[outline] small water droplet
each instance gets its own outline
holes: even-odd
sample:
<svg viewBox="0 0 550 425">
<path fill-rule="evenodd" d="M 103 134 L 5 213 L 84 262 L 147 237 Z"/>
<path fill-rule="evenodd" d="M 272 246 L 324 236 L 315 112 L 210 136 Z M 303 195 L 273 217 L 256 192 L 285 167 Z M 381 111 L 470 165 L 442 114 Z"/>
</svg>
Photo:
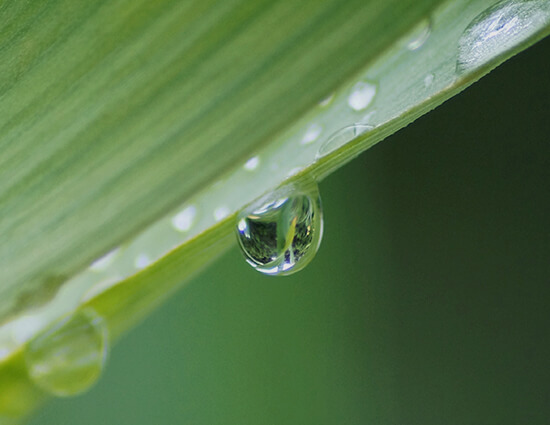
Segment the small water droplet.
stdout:
<svg viewBox="0 0 550 425">
<path fill-rule="evenodd" d="M 365 81 L 361 81 L 354 85 L 352 89 L 351 93 L 348 98 L 348 104 L 353 110 L 358 111 L 362 110 L 366 108 L 370 105 L 374 98 L 376 94 L 377 89 L 375 84 Z"/>
<path fill-rule="evenodd" d="M 300 142 L 303 145 L 312 143 L 318 139 L 322 132 L 322 126 L 316 123 L 312 123 L 307 129 Z"/>
<path fill-rule="evenodd" d="M 426 88 L 430 86 L 433 82 L 435 78 L 435 75 L 432 73 L 430 73 L 426 75 L 424 79 L 424 85 Z"/>
<path fill-rule="evenodd" d="M 431 33 L 431 23 L 429 19 L 424 19 L 414 28 L 410 39 L 407 44 L 407 48 L 412 51 L 416 50 L 423 46 L 429 37 Z"/>
<path fill-rule="evenodd" d="M 98 379 L 106 361 L 108 344 L 107 329 L 104 320 L 93 311 L 88 309 L 76 313 L 58 322 L 29 342 L 24 354 L 26 364 L 29 376 L 38 387 L 56 396 L 72 396 L 83 392 L 90 388 Z"/>
<path fill-rule="evenodd" d="M 332 101 L 334 98 L 334 93 L 331 94 L 319 102 L 319 106 L 321 107 L 325 107 L 329 105 Z"/>
<path fill-rule="evenodd" d="M 240 213 L 237 222 L 237 237 L 242 251 L 247 262 L 257 270 L 265 274 L 274 275 L 288 275 L 303 269 L 314 257 L 318 249 L 322 237 L 323 225 L 321 202 L 316 182 L 294 183 L 280 188 L 256 201 Z"/>
<path fill-rule="evenodd" d="M 196 215 L 196 207 L 191 205 L 182 210 L 182 211 L 173 217 L 172 222 L 173 227 L 177 230 L 183 232 L 189 231 L 193 225 L 193 221 Z"/>
<path fill-rule="evenodd" d="M 260 160 L 259 156 L 255 156 L 251 158 L 244 164 L 243 168 L 248 171 L 254 171 L 259 166 Z"/>
<path fill-rule="evenodd" d="M 138 269 L 142 269 L 146 267 L 151 264 L 151 260 L 148 255 L 147 255 L 143 253 L 137 256 L 134 262 L 134 266 Z"/>
<path fill-rule="evenodd" d="M 317 154 L 317 158 L 323 157 L 344 145 L 351 141 L 355 138 L 364 133 L 374 128 L 374 127 L 369 125 L 363 124 L 356 124 L 349 126 L 345 127 L 339 130 L 330 137 L 320 148 Z"/>
<path fill-rule="evenodd" d="M 230 211 L 228 207 L 224 206 L 221 206 L 215 209 L 213 214 L 216 221 L 220 221 L 227 217 L 230 213 Z"/>
<path fill-rule="evenodd" d="M 117 255 L 119 251 L 119 248 L 116 248 L 108 253 L 102 257 L 93 262 L 90 266 L 90 270 L 99 272 L 104 270 L 112 263 L 114 259 Z"/>
<path fill-rule="evenodd" d="M 521 1 L 515 0 L 505 0 L 497 3 L 476 16 L 467 27 L 459 39 L 458 48 L 457 72 L 461 72 L 478 67 L 497 57 L 522 41 L 528 38 L 550 23 L 550 2 L 546 0 Z"/>
</svg>

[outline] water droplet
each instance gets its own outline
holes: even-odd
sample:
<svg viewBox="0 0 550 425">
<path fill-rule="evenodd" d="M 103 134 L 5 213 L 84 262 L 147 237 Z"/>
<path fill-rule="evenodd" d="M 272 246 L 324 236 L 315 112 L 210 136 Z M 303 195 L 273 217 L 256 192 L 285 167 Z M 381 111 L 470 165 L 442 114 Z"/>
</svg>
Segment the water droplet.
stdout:
<svg viewBox="0 0 550 425">
<path fill-rule="evenodd" d="M 429 19 L 424 19 L 413 29 L 412 36 L 407 44 L 407 48 L 412 51 L 416 50 L 423 46 L 429 37 L 431 32 L 431 23 Z"/>
<path fill-rule="evenodd" d="M 369 82 L 361 81 L 354 85 L 351 93 L 348 98 L 348 104 L 353 110 L 358 111 L 362 110 L 366 108 L 370 105 L 374 98 L 376 94 L 377 89 L 375 85 Z"/>
<path fill-rule="evenodd" d="M 243 168 L 248 171 L 252 171 L 256 169 L 259 166 L 260 160 L 258 156 L 255 156 L 251 158 L 244 164 Z"/>
<path fill-rule="evenodd" d="M 142 269 L 146 267 L 150 264 L 151 264 L 151 261 L 148 255 L 142 253 L 137 256 L 134 262 L 135 267 L 138 269 Z"/>
<path fill-rule="evenodd" d="M 221 206 L 215 209 L 213 214 L 216 221 L 220 221 L 227 217 L 230 213 L 230 211 L 228 207 L 224 206 Z"/>
<path fill-rule="evenodd" d="M 550 23 L 550 2 L 546 0 L 521 1 L 513 0 L 503 0 L 490 7 L 477 16 L 467 27 L 459 39 L 457 67 L 457 73 L 478 67 L 497 57 L 522 41 L 528 38 Z"/>
<path fill-rule="evenodd" d="M 320 197 L 316 183 L 312 181 L 291 184 L 280 188 L 256 201 L 240 213 L 237 222 L 237 237 L 242 251 L 247 262 L 257 270 L 263 273 L 273 275 L 288 275 L 303 269 L 315 256 L 321 241 L 323 229 L 323 223 Z"/>
<path fill-rule="evenodd" d="M 332 101 L 334 98 L 334 93 L 331 94 L 319 102 L 319 106 L 321 107 L 325 107 L 329 105 Z"/>
<path fill-rule="evenodd" d="M 320 148 L 317 154 L 317 158 L 323 157 L 344 145 L 351 141 L 355 138 L 364 133 L 374 128 L 374 127 L 369 125 L 363 124 L 355 124 L 350 126 L 345 127 L 332 135 Z"/>
<path fill-rule="evenodd" d="M 104 320 L 93 311 L 89 309 L 80 311 L 58 322 L 29 342 L 24 354 L 25 360 L 30 378 L 37 386 L 46 391 L 57 396 L 72 396 L 83 392 L 90 388 L 98 379 L 104 366 L 107 355 L 107 330 Z"/>
<path fill-rule="evenodd" d="M 173 217 L 172 222 L 173 227 L 177 230 L 182 232 L 189 231 L 193 225 L 193 221 L 196 215 L 196 208 L 192 205 L 187 207 L 175 216 Z"/>
<path fill-rule="evenodd" d="M 108 253 L 102 257 L 93 262 L 90 266 L 90 270 L 98 272 L 106 269 L 112 263 L 114 259 L 117 255 L 119 251 L 119 248 L 116 248 Z"/>
<path fill-rule="evenodd" d="M 424 85 L 426 88 L 430 86 L 433 82 L 435 78 L 435 75 L 432 73 L 430 73 L 426 75 L 424 79 Z"/>
<path fill-rule="evenodd" d="M 304 145 L 312 143 L 318 139 L 322 132 L 322 126 L 316 123 L 314 123 L 309 126 L 306 131 L 302 138 L 300 143 Z"/>
</svg>

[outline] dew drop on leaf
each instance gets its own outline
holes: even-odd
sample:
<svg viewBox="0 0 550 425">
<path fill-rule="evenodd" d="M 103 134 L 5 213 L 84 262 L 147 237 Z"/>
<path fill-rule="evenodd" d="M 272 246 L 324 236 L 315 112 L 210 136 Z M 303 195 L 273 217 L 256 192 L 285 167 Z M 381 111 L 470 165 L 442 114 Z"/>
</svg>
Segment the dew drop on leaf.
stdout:
<svg viewBox="0 0 550 425">
<path fill-rule="evenodd" d="M 457 64 L 456 68 L 458 73 L 479 67 L 515 46 L 535 33 L 550 22 L 550 2 L 546 0 L 503 0 L 490 7 L 475 17 L 462 34 L 459 40 Z"/>
<path fill-rule="evenodd" d="M 364 81 L 360 81 L 354 85 L 348 98 L 348 105 L 355 111 L 360 111 L 366 109 L 372 102 L 376 94 L 377 90 L 377 86 L 370 82 Z"/>
<path fill-rule="evenodd" d="M 300 143 L 304 145 L 306 144 L 310 144 L 314 142 L 319 138 L 321 134 L 323 129 L 321 125 L 316 123 L 313 123 L 308 127 L 301 140 Z"/>
<path fill-rule="evenodd" d="M 413 51 L 418 49 L 423 46 L 428 39 L 431 33 L 431 24 L 430 20 L 426 18 L 426 19 L 422 20 L 418 26 L 414 29 L 412 34 L 407 44 L 407 49 Z"/>
<path fill-rule="evenodd" d="M 331 93 L 330 95 L 320 101 L 319 104 L 320 107 L 325 107 L 329 105 L 333 100 L 335 95 L 333 94 L 335 93 Z"/>
<path fill-rule="evenodd" d="M 108 342 L 106 325 L 103 319 L 92 310 L 89 309 L 77 312 L 57 322 L 28 343 L 24 353 L 25 362 L 29 376 L 36 386 L 53 395 L 62 397 L 77 395 L 89 389 L 98 379 L 104 367 L 107 355 Z"/>
<path fill-rule="evenodd" d="M 172 226 L 177 230 L 181 232 L 187 232 L 192 228 L 197 211 L 195 205 L 190 205 L 177 214 L 172 218 Z"/>
<path fill-rule="evenodd" d="M 259 156 L 253 156 L 255 157 L 251 157 L 244 165 L 243 168 L 248 171 L 253 171 L 257 169 L 260 163 L 260 159 Z"/>
<path fill-rule="evenodd" d="M 322 208 L 317 184 L 312 181 L 303 181 L 284 186 L 254 202 L 239 214 L 237 222 L 237 237 L 243 254 L 247 262 L 255 269 L 265 274 L 274 275 L 288 275 L 303 269 L 314 257 L 319 247 L 322 236 L 323 228 Z"/>
</svg>

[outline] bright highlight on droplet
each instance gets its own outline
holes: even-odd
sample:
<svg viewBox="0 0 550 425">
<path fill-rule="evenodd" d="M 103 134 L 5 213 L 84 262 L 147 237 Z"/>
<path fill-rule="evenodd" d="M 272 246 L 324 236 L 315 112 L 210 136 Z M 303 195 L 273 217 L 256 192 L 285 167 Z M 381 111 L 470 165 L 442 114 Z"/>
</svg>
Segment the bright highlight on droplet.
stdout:
<svg viewBox="0 0 550 425">
<path fill-rule="evenodd" d="M 527 39 L 550 23 L 550 0 L 504 0 L 493 5 L 477 16 L 467 27 L 460 38 L 458 48 L 457 73 L 478 67 L 488 62 Z"/>
<path fill-rule="evenodd" d="M 314 257 L 319 247 L 322 236 L 323 226 L 321 203 L 317 186 L 315 182 L 309 182 L 298 184 L 292 184 L 278 189 L 272 193 L 261 198 L 240 213 L 236 225 L 237 237 L 243 254 L 247 262 L 255 269 L 265 274 L 276 275 L 288 275 L 303 269 Z"/>
<path fill-rule="evenodd" d="M 255 156 L 251 158 L 244 164 L 243 168 L 248 171 L 253 171 L 258 168 L 258 167 L 260 163 L 260 158 L 257 156 Z"/>
<path fill-rule="evenodd" d="M 215 209 L 213 214 L 216 221 L 220 221 L 227 217 L 230 213 L 230 211 L 228 207 L 224 206 L 221 206 Z"/>
<path fill-rule="evenodd" d="M 134 262 L 135 267 L 138 269 L 142 269 L 146 267 L 151 264 L 151 260 L 148 255 L 142 253 L 137 256 Z"/>
<path fill-rule="evenodd" d="M 314 142 L 318 139 L 322 132 L 322 126 L 316 123 L 312 123 L 307 129 L 300 142 L 300 143 L 304 145 L 309 144 Z"/>
<path fill-rule="evenodd" d="M 348 104 L 353 110 L 358 111 L 362 110 L 366 108 L 370 105 L 374 98 L 377 90 L 376 85 L 368 82 L 363 81 L 354 85 L 352 89 L 351 93 L 348 98 Z"/>
<path fill-rule="evenodd" d="M 58 322 L 37 337 L 30 341 L 24 352 L 24 356 L 29 376 L 36 385 L 45 391 L 57 396 L 72 396 L 83 392 L 90 388 L 98 379 L 104 367 L 107 355 L 108 344 L 107 329 L 104 320 L 93 311 L 89 310 L 80 311 Z"/>
<path fill-rule="evenodd" d="M 355 125 L 348 126 L 334 133 L 326 142 L 321 145 L 317 154 L 317 159 L 325 156 L 343 146 L 359 136 L 374 128 L 374 127 L 369 125 L 363 124 L 353 124 Z"/>
<path fill-rule="evenodd" d="M 172 224 L 175 229 L 181 232 L 185 232 L 190 230 L 193 224 L 194 219 L 196 215 L 196 208 L 193 206 L 188 206 L 179 213 L 172 218 Z"/>
</svg>

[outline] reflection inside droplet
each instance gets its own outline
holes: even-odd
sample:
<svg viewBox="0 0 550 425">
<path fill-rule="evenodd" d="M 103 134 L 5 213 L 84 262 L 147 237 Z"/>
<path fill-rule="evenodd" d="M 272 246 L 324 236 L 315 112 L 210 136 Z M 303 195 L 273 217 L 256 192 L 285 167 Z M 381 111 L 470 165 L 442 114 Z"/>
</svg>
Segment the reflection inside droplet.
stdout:
<svg viewBox="0 0 550 425">
<path fill-rule="evenodd" d="M 88 309 L 76 313 L 58 322 L 29 342 L 25 350 L 24 356 L 29 376 L 38 387 L 56 396 L 72 396 L 83 392 L 90 388 L 98 379 L 106 361 L 108 344 L 107 337 L 107 329 L 104 320 L 92 310 Z"/>
<path fill-rule="evenodd" d="M 544 0 L 519 1 L 515 0 L 504 0 L 490 7 L 476 17 L 468 26 L 460 37 L 458 46 L 457 73 L 481 66 L 525 40 L 550 23 L 550 1 Z"/>
<path fill-rule="evenodd" d="M 237 221 L 237 235 L 240 246 L 247 262 L 257 270 L 265 274 L 276 275 L 287 275 L 303 269 L 313 258 L 319 247 L 322 235 L 323 225 L 321 203 L 317 185 L 313 182 L 293 184 L 280 188 L 268 195 L 263 197 L 241 212 Z"/>
<path fill-rule="evenodd" d="M 331 136 L 320 148 L 317 154 L 317 158 L 323 157 L 339 148 L 344 145 L 348 143 L 357 137 L 361 135 L 374 128 L 374 127 L 369 125 L 363 124 L 353 124 L 355 125 L 348 126 L 338 131 Z"/>
</svg>

